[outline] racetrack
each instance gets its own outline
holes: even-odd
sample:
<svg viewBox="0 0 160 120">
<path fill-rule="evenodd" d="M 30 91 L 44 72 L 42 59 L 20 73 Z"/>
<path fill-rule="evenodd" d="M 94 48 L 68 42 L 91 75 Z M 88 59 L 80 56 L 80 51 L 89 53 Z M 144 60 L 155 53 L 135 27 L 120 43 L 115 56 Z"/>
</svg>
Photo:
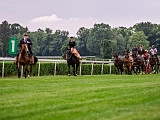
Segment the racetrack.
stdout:
<svg viewBox="0 0 160 120">
<path fill-rule="evenodd" d="M 148 75 L 119 75 L 79 76 L 70 76 L 72 77 L 64 76 L 50 76 L 32 77 L 28 79 L 23 78 L 19 79 L 15 77 L 13 78 L 0 78 L 0 120 L 39 120 L 107 120 L 105 119 L 114 120 L 141 120 L 139 119 L 148 120 L 156 120 L 160 119 L 160 74 L 150 74 Z"/>
</svg>

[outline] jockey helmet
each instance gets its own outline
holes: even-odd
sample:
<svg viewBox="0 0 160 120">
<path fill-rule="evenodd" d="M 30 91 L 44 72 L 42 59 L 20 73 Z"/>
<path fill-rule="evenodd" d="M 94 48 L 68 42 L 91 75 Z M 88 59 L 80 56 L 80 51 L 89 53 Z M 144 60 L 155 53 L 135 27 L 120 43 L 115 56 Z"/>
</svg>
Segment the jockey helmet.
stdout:
<svg viewBox="0 0 160 120">
<path fill-rule="evenodd" d="M 28 34 L 26 33 L 24 33 L 23 36 L 28 36 Z"/>
</svg>

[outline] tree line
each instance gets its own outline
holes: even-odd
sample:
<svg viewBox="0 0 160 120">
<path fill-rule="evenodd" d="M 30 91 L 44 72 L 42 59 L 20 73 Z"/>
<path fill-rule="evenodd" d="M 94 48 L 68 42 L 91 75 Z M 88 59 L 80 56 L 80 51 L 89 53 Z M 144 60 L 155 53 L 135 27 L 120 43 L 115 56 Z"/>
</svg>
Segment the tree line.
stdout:
<svg viewBox="0 0 160 120">
<path fill-rule="evenodd" d="M 160 25 L 158 24 L 154 24 L 150 22 L 142 22 L 136 24 L 129 28 L 121 26 L 122 27 L 117 27 L 113 28 L 108 24 L 102 23 L 98 24 L 94 24 L 92 28 L 88 28 L 82 27 L 76 32 L 77 36 L 75 39 L 78 51 L 83 56 L 96 56 L 102 58 L 111 58 L 113 54 L 113 52 L 117 52 L 119 54 L 123 55 L 123 51 L 127 48 L 131 50 L 134 45 L 137 45 L 138 48 L 141 45 L 143 45 L 145 49 L 150 49 L 150 48 L 153 44 L 158 48 L 156 49 L 160 50 Z M 25 31 L 29 34 L 29 38 L 31 39 L 33 43 L 32 48 L 33 54 L 37 56 L 62 56 L 64 57 L 69 40 L 69 32 L 67 31 L 61 30 L 57 30 L 54 32 L 49 28 L 44 29 L 46 30 L 40 29 L 40 28 L 35 31 L 31 32 L 27 26 L 25 27 L 17 23 L 12 24 L 8 23 L 5 19 L 0 25 L 0 56 L 5 57 L 9 57 L 8 51 L 8 47 L 9 37 L 13 37 L 19 40 L 22 39 L 22 36 Z"/>
</svg>

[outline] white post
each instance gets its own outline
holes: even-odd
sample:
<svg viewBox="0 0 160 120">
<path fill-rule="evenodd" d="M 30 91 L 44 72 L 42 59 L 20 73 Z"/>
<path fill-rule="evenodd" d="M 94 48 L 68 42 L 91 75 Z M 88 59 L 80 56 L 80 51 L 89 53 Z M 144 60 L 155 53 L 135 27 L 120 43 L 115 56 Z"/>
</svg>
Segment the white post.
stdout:
<svg viewBox="0 0 160 120">
<path fill-rule="evenodd" d="M 56 74 L 56 61 L 55 63 L 54 72 L 54 77 Z"/>
<path fill-rule="evenodd" d="M 110 75 L 111 73 L 111 59 L 109 59 L 110 69 Z"/>
<path fill-rule="evenodd" d="M 102 76 L 103 72 L 103 69 L 104 63 L 102 63 L 101 74 Z"/>
<path fill-rule="evenodd" d="M 38 72 L 38 78 L 40 75 L 40 63 L 39 61 Z"/>
<path fill-rule="evenodd" d="M 21 77 L 23 77 L 23 66 L 22 64 L 21 71 Z"/>
<path fill-rule="evenodd" d="M 3 60 L 2 71 L 2 79 L 4 76 L 4 62 Z"/>
<path fill-rule="evenodd" d="M 93 64 L 92 62 L 91 74 L 92 76 L 93 74 Z"/>
<path fill-rule="evenodd" d="M 81 75 L 82 67 L 81 69 L 82 65 L 82 62 L 80 62 L 80 73 L 79 73 L 81 77 Z"/>
</svg>

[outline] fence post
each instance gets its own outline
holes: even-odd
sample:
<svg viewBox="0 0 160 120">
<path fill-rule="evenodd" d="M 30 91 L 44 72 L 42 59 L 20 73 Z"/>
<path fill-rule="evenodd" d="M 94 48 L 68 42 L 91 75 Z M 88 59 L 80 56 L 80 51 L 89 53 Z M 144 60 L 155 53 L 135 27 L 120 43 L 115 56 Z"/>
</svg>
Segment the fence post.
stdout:
<svg viewBox="0 0 160 120">
<path fill-rule="evenodd" d="M 111 73 L 111 59 L 109 59 L 110 69 L 110 75 Z"/>
<path fill-rule="evenodd" d="M 23 77 L 23 66 L 22 64 L 21 71 L 21 77 Z"/>
<path fill-rule="evenodd" d="M 82 68 L 82 62 L 80 62 L 80 73 L 79 73 L 81 77 L 81 70 L 82 72 L 81 66 Z"/>
<path fill-rule="evenodd" d="M 54 77 L 56 74 L 56 61 L 55 63 L 54 72 Z"/>
<path fill-rule="evenodd" d="M 40 63 L 39 61 L 38 72 L 38 78 L 40 75 Z"/>
<path fill-rule="evenodd" d="M 3 60 L 2 71 L 2 79 L 4 76 L 4 62 Z"/>
<path fill-rule="evenodd" d="M 92 63 L 91 74 L 92 76 L 93 74 L 93 64 L 95 63 Z"/>
<path fill-rule="evenodd" d="M 103 64 L 102 62 L 101 74 L 102 76 L 103 72 L 104 62 Z"/>
</svg>

